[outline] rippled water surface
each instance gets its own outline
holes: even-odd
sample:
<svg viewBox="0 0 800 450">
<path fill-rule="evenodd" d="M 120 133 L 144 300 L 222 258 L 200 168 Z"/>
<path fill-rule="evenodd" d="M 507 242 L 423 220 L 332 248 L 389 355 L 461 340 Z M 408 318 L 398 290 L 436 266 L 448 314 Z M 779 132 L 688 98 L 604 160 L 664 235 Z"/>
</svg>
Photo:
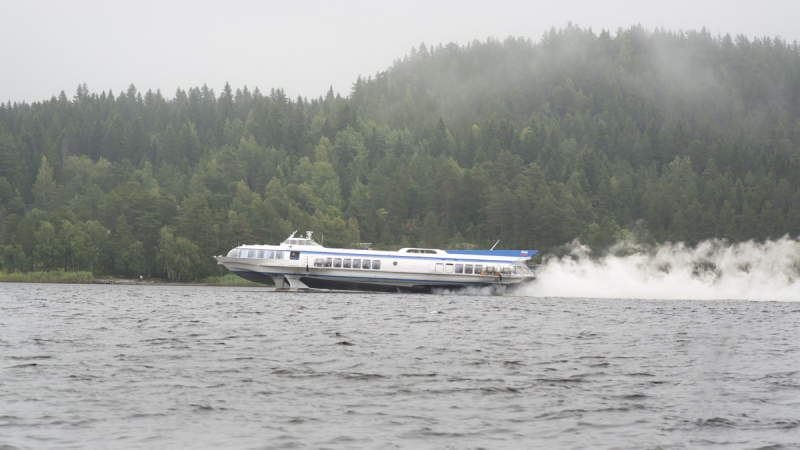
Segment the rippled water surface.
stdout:
<svg viewBox="0 0 800 450">
<path fill-rule="evenodd" d="M 252 288 L 0 284 L 0 449 L 81 448 L 611 448 L 797 448 L 800 437 L 800 303 L 728 301 L 669 301 L 373 294 L 295 294 Z"/>
</svg>

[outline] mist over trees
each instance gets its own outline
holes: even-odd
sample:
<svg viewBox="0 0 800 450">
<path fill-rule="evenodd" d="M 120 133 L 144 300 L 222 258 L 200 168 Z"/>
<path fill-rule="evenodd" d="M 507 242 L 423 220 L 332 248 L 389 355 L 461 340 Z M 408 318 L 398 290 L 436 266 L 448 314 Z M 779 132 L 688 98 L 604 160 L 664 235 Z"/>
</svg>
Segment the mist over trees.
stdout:
<svg viewBox="0 0 800 450">
<path fill-rule="evenodd" d="M 373 242 L 377 248 L 412 246 L 449 248 L 473 245 L 487 247 L 500 238 L 499 248 L 552 249 L 575 238 L 600 249 L 622 237 L 692 243 L 715 236 L 735 242 L 800 234 L 800 48 L 779 39 L 714 36 L 704 30 L 687 32 L 649 31 L 638 26 L 598 34 L 572 25 L 544 34 L 539 42 L 514 38 L 416 48 L 385 71 L 355 81 L 347 98 L 330 91 L 320 98 L 289 98 L 281 91 L 226 87 L 218 94 L 206 86 L 176 91 L 172 100 L 155 91 L 93 92 L 82 84 L 70 99 L 64 92 L 46 102 L 0 105 L 0 266 L 4 270 L 90 270 L 95 273 L 191 280 L 224 272 L 212 258 L 241 243 L 279 243 L 294 230 L 315 230 L 327 246 L 346 246 L 356 242 Z"/>
</svg>

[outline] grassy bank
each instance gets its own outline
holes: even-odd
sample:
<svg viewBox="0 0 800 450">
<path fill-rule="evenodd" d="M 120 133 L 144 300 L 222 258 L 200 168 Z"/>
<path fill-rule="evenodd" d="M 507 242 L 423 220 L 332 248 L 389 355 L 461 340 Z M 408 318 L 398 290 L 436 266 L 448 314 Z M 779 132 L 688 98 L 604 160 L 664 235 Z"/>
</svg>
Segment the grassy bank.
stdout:
<svg viewBox="0 0 800 450">
<path fill-rule="evenodd" d="M 236 275 L 232 274 L 228 274 L 220 276 L 214 276 L 206 278 L 204 281 L 210 285 L 215 286 L 238 286 L 259 287 L 264 287 L 265 285 L 249 281 L 242 278 Z"/>
<path fill-rule="evenodd" d="M 23 282 L 46 283 L 90 283 L 94 278 L 92 272 L 75 272 L 53 271 L 51 272 L 30 272 L 26 273 L 16 272 L 10 273 L 0 272 L 0 282 Z"/>
<path fill-rule="evenodd" d="M 19 272 L 7 273 L 0 271 L 0 282 L 19 282 L 42 283 L 90 283 L 96 279 L 91 272 L 66 272 L 62 271 L 42 272 L 33 272 L 23 273 Z M 204 280 L 188 284 L 199 284 L 206 283 L 213 286 L 233 286 L 256 287 L 264 287 L 265 285 L 246 280 L 233 274 L 225 274 L 227 275 L 209 277 Z M 109 279 L 112 281 L 119 281 L 123 284 L 137 282 L 140 280 L 114 279 Z M 167 285 L 172 283 L 164 282 L 163 284 Z M 98 279 L 102 282 L 105 278 Z M 159 284 L 158 279 L 155 284 Z M 116 284 L 112 282 L 107 284 Z M 153 280 L 146 280 L 149 282 Z"/>
</svg>

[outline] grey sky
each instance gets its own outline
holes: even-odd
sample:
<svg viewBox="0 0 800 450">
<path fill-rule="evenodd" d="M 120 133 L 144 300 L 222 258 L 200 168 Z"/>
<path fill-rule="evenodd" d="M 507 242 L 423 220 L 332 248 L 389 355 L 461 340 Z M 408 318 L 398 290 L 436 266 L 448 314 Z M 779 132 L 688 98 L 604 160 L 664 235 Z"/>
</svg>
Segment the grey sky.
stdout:
<svg viewBox="0 0 800 450">
<path fill-rule="evenodd" d="M 132 83 L 141 91 L 160 89 L 170 99 L 178 87 L 185 89 L 206 84 L 218 94 L 227 80 L 235 90 L 245 85 L 267 92 L 272 88 L 282 87 L 290 97 L 324 95 L 330 85 L 345 97 L 358 75 L 369 76 L 385 69 L 423 41 L 428 46 L 451 42 L 461 44 L 490 37 L 524 36 L 538 41 L 544 31 L 565 26 L 569 22 L 598 31 L 604 28 L 614 31 L 638 23 L 650 30 L 663 27 L 670 30 L 709 29 L 713 35 L 778 36 L 791 43 L 800 39 L 800 0 L 724 1 L 720 0 L 622 1 L 432 1 L 408 0 L 389 3 L 370 1 L 315 1 L 292 2 L 250 1 L 111 1 L 107 0 L 41 1 L 0 0 L 0 102 L 43 101 L 64 90 L 71 99 L 78 84 L 85 82 L 93 93 L 111 89 L 117 94 Z"/>
</svg>

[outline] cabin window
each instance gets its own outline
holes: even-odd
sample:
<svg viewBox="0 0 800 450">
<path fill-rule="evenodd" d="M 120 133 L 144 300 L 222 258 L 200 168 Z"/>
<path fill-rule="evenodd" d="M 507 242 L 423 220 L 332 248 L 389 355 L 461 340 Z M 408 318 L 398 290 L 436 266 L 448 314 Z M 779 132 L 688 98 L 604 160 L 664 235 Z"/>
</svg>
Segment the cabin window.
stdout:
<svg viewBox="0 0 800 450">
<path fill-rule="evenodd" d="M 379 270 L 381 266 L 381 261 L 379 260 L 374 260 L 372 269 L 375 270 Z"/>
<path fill-rule="evenodd" d="M 405 251 L 405 253 L 424 254 L 436 254 L 438 253 L 434 250 L 428 249 L 420 249 L 412 248 L 414 249 L 409 249 Z"/>
<path fill-rule="evenodd" d="M 360 269 L 361 267 L 361 260 L 359 259 L 353 259 L 353 268 L 356 269 Z"/>
<path fill-rule="evenodd" d="M 290 260 L 299 260 L 300 251 L 293 251 L 291 252 L 290 253 Z"/>
<path fill-rule="evenodd" d="M 438 273 L 443 273 L 444 269 L 444 264 L 442 263 L 437 263 L 435 268 L 435 272 Z"/>
<path fill-rule="evenodd" d="M 362 268 L 365 269 L 370 269 L 370 265 L 371 261 L 369 260 L 364 260 L 363 263 Z"/>
<path fill-rule="evenodd" d="M 329 258 L 325 258 L 324 267 L 328 267 L 328 268 L 332 266 L 332 258 L 328 257 Z"/>
<path fill-rule="evenodd" d="M 240 253 L 240 258 L 247 258 L 248 256 L 248 249 L 242 249 Z"/>
<path fill-rule="evenodd" d="M 348 258 L 343 260 L 343 268 L 351 268 L 351 259 Z"/>
<path fill-rule="evenodd" d="M 335 258 L 333 262 L 333 267 L 336 268 L 341 268 L 342 264 L 342 259 L 340 258 Z"/>
<path fill-rule="evenodd" d="M 480 264 L 476 264 L 475 267 L 475 274 L 482 274 L 483 268 L 484 267 Z"/>
<path fill-rule="evenodd" d="M 323 267 L 323 265 L 324 263 L 322 258 L 316 258 L 314 262 L 314 267 Z"/>
<path fill-rule="evenodd" d="M 227 257 L 238 257 L 239 249 L 231 249 L 227 255 Z"/>
<path fill-rule="evenodd" d="M 445 273 L 453 273 L 453 264 L 446 264 L 445 267 Z"/>
<path fill-rule="evenodd" d="M 511 271 L 510 272 L 510 267 L 506 266 L 505 266 L 503 267 L 502 268 L 502 274 L 505 275 L 510 275 Z"/>
<path fill-rule="evenodd" d="M 264 254 L 266 252 L 263 250 L 258 250 L 256 258 L 260 258 L 258 259 L 264 258 Z"/>
<path fill-rule="evenodd" d="M 467 274 L 472 274 L 473 272 L 473 265 L 471 264 L 466 264 L 465 266 L 464 273 Z"/>
<path fill-rule="evenodd" d="M 463 273 L 463 264 L 456 264 L 455 267 L 455 273 L 459 274 Z"/>
<path fill-rule="evenodd" d="M 275 254 L 275 259 L 283 259 L 283 251 L 276 251 Z"/>
</svg>

